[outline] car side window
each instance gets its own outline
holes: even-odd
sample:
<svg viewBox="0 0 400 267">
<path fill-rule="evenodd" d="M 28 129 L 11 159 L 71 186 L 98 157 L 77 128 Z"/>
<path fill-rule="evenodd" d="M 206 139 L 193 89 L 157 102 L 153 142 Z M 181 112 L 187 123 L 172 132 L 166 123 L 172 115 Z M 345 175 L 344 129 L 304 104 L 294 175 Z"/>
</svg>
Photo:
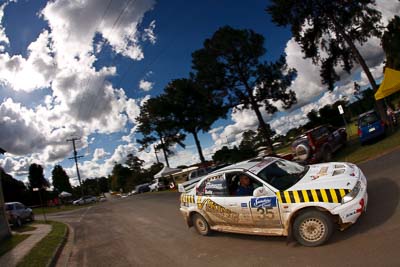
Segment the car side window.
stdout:
<svg viewBox="0 0 400 267">
<path fill-rule="evenodd" d="M 226 196 L 228 193 L 227 186 L 225 178 L 225 176 L 221 174 L 216 175 L 208 177 L 197 187 L 197 195 L 202 196 Z"/>
<path fill-rule="evenodd" d="M 245 173 L 241 172 L 231 172 L 233 173 L 226 174 L 226 178 L 229 195 L 230 196 L 245 196 L 243 195 L 238 195 L 239 188 L 241 185 L 240 177 L 243 176 L 247 177 L 249 179 L 248 184 L 248 192 L 246 195 L 252 196 L 253 194 L 254 189 L 259 188 L 257 187 L 263 186 L 261 182 L 255 179 L 249 175 Z"/>
</svg>

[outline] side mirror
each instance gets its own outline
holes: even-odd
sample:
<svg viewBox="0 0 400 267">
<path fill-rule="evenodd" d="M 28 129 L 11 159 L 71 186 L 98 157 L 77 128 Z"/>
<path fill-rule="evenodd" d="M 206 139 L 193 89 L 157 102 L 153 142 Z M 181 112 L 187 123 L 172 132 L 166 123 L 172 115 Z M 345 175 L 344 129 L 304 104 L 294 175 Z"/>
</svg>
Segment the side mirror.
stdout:
<svg viewBox="0 0 400 267">
<path fill-rule="evenodd" d="M 253 196 L 256 197 L 266 196 L 267 194 L 267 193 L 266 189 L 262 186 L 257 188 L 253 191 Z"/>
</svg>

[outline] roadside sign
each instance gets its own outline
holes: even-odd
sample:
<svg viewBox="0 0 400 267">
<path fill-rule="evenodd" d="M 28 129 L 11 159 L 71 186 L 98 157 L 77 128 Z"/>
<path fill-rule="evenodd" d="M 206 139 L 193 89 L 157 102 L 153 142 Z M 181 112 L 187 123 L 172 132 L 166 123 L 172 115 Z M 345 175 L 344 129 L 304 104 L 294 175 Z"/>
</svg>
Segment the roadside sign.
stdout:
<svg viewBox="0 0 400 267">
<path fill-rule="evenodd" d="M 338 109 L 340 114 L 344 114 L 344 111 L 342 106 L 340 105 L 338 105 Z"/>
</svg>

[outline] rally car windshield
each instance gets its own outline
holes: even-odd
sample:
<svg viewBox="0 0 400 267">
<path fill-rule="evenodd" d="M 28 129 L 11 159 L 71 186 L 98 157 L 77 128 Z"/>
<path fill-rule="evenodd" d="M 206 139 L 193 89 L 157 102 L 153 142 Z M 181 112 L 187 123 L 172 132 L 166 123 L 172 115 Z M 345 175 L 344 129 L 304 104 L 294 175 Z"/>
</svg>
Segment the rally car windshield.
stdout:
<svg viewBox="0 0 400 267">
<path fill-rule="evenodd" d="M 289 188 L 298 182 L 307 172 L 309 168 L 308 166 L 303 166 L 299 164 L 292 162 L 284 160 L 277 160 L 267 166 L 258 173 L 258 176 L 266 182 L 281 191 L 285 190 Z"/>
</svg>

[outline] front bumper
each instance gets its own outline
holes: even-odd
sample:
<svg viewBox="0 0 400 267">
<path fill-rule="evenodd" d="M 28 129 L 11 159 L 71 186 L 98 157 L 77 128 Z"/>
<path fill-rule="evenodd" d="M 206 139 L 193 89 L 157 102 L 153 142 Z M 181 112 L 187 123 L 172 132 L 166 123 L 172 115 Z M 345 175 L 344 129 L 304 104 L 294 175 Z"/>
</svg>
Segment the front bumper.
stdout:
<svg viewBox="0 0 400 267">
<path fill-rule="evenodd" d="M 361 189 L 358 195 L 352 200 L 347 203 L 344 204 L 335 209 L 333 213 L 339 215 L 342 224 L 354 224 L 358 219 L 363 212 L 366 212 L 368 201 L 368 197 L 366 184 L 363 184 Z"/>
</svg>

